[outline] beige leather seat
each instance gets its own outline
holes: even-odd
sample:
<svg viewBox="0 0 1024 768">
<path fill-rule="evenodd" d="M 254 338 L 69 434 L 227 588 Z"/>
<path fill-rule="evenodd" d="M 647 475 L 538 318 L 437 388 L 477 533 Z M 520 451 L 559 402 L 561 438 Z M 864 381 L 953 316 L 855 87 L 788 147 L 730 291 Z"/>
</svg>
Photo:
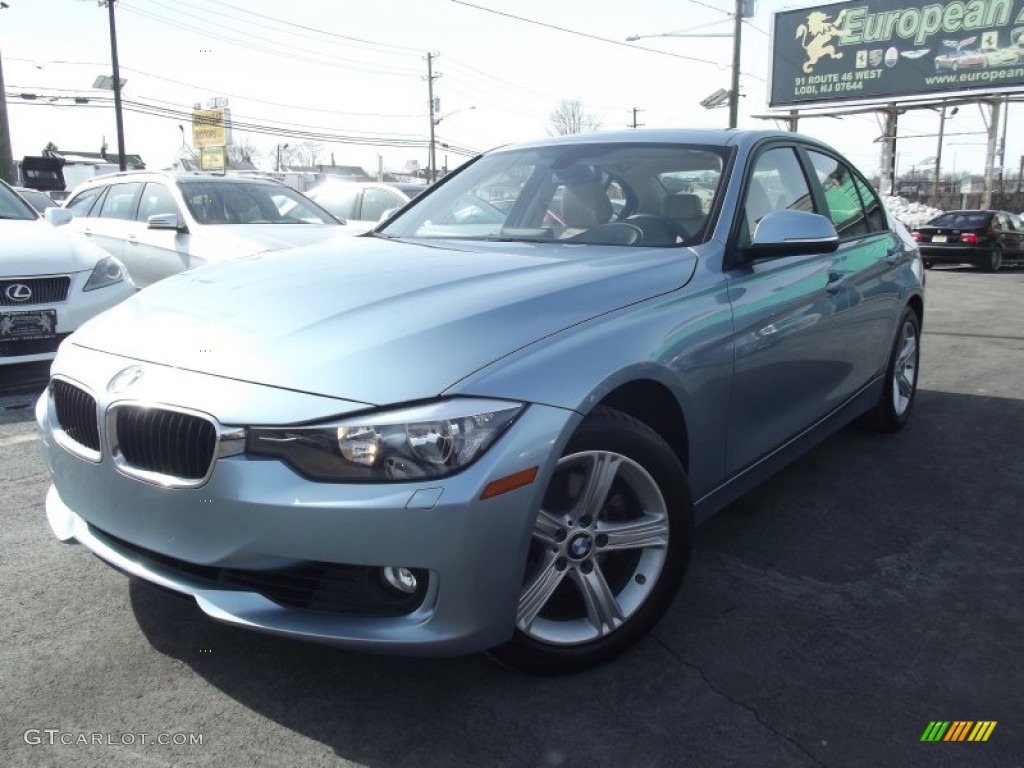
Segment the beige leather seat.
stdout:
<svg viewBox="0 0 1024 768">
<path fill-rule="evenodd" d="M 697 194 L 685 193 L 678 193 L 666 197 L 663 202 L 663 214 L 679 223 L 689 235 L 694 235 L 702 228 L 706 217 L 702 208 L 701 198 Z"/>
<path fill-rule="evenodd" d="M 596 181 L 564 186 L 562 193 L 561 206 L 562 222 L 567 228 L 573 230 L 586 229 L 606 222 L 612 217 L 613 208 L 602 184 Z"/>
</svg>

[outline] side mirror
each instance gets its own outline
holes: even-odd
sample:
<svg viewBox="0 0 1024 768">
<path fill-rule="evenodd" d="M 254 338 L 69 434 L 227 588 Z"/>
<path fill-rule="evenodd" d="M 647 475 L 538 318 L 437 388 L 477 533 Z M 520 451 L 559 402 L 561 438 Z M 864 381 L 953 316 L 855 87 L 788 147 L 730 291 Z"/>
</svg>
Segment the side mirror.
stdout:
<svg viewBox="0 0 1024 768">
<path fill-rule="evenodd" d="M 58 207 L 52 207 L 46 209 L 44 213 L 45 220 L 55 227 L 69 223 L 74 217 L 72 213 L 66 209 Z"/>
<path fill-rule="evenodd" d="M 180 222 L 177 214 L 156 214 L 148 217 L 147 222 L 147 228 L 157 230 L 168 230 L 183 231 L 183 227 Z"/>
<path fill-rule="evenodd" d="M 799 255 L 834 252 L 838 248 L 839 240 L 838 234 L 832 222 L 824 216 L 804 211 L 786 210 L 777 210 L 766 214 L 757 225 L 750 245 L 746 250 L 749 258 L 753 259 L 792 255 Z"/>
</svg>

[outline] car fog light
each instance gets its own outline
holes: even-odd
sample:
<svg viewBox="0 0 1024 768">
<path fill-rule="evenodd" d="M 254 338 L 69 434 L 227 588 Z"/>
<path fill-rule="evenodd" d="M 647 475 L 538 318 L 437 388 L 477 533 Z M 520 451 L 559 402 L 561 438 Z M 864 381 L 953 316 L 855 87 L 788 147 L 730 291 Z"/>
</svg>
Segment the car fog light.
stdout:
<svg viewBox="0 0 1024 768">
<path fill-rule="evenodd" d="M 382 569 L 383 578 L 387 585 L 405 594 L 411 594 L 415 592 L 418 586 L 418 581 L 416 576 L 409 568 L 390 566 Z"/>
</svg>

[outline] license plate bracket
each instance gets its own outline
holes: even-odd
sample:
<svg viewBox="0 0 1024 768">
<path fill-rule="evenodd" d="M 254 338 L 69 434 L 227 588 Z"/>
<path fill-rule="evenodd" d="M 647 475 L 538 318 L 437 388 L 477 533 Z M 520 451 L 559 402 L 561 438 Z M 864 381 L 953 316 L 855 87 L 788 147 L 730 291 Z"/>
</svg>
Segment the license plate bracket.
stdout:
<svg viewBox="0 0 1024 768">
<path fill-rule="evenodd" d="M 57 314 L 55 309 L 26 311 L 0 312 L 0 341 L 7 342 L 44 340 L 56 338 Z"/>
</svg>

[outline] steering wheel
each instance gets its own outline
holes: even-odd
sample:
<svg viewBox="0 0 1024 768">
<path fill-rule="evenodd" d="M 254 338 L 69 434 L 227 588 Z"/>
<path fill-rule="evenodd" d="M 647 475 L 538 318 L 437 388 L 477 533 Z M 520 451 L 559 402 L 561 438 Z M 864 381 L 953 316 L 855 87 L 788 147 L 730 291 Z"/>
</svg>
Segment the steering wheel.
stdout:
<svg viewBox="0 0 1024 768">
<path fill-rule="evenodd" d="M 646 212 L 632 215 L 625 219 L 626 222 L 631 223 L 641 229 L 643 235 L 640 245 L 675 245 L 677 237 L 687 240 L 692 236 L 680 223 L 663 214 Z"/>
</svg>

